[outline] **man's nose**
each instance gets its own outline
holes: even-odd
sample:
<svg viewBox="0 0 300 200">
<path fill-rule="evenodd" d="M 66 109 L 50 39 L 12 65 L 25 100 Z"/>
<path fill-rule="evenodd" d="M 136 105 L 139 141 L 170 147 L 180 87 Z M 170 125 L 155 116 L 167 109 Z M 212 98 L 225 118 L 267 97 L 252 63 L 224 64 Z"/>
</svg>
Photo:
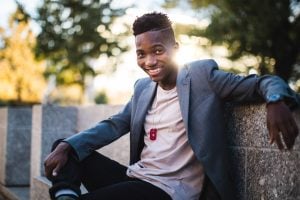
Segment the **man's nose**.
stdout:
<svg viewBox="0 0 300 200">
<path fill-rule="evenodd" d="M 146 59 L 145 63 L 146 67 L 153 67 L 157 64 L 157 60 L 155 56 L 151 55 L 148 55 L 146 58 Z"/>
</svg>

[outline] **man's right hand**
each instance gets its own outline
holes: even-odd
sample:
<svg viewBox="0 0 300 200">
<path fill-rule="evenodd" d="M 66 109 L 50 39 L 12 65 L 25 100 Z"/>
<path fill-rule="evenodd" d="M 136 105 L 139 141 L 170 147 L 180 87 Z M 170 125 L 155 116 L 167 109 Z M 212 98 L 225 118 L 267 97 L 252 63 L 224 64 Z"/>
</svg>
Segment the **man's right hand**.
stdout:
<svg viewBox="0 0 300 200">
<path fill-rule="evenodd" d="M 61 142 L 55 149 L 54 151 L 47 156 L 44 162 L 45 172 L 46 177 L 49 178 L 57 176 L 57 175 L 62 167 L 66 164 L 68 160 L 68 156 L 71 149 L 71 147 L 68 143 L 64 142 Z"/>
</svg>

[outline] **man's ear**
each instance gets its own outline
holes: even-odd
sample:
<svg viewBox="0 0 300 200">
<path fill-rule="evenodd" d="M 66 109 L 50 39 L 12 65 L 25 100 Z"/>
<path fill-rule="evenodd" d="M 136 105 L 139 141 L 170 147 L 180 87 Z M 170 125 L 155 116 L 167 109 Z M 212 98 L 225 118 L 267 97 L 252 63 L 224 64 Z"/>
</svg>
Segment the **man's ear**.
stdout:
<svg viewBox="0 0 300 200">
<path fill-rule="evenodd" d="M 176 51 L 177 50 L 179 49 L 179 43 L 177 42 L 176 41 L 173 47 Z"/>
</svg>

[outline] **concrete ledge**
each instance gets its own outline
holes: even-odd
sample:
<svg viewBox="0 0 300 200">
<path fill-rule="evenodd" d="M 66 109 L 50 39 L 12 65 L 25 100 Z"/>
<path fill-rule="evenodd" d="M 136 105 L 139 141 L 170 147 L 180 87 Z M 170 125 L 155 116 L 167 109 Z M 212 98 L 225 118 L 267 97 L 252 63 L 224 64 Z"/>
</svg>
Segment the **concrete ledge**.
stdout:
<svg viewBox="0 0 300 200">
<path fill-rule="evenodd" d="M 1 195 L 3 195 L 4 200 L 29 200 L 29 193 L 30 189 L 29 186 L 25 187 L 8 187 L 1 185 L 0 186 L 0 191 Z M 0 198 L 1 200 L 1 196 Z"/>
<path fill-rule="evenodd" d="M 32 178 L 31 193 L 31 200 L 51 200 L 49 196 L 49 192 L 48 191 L 50 187 L 51 183 L 48 181 L 46 177 L 43 177 L 40 176 Z"/>
</svg>

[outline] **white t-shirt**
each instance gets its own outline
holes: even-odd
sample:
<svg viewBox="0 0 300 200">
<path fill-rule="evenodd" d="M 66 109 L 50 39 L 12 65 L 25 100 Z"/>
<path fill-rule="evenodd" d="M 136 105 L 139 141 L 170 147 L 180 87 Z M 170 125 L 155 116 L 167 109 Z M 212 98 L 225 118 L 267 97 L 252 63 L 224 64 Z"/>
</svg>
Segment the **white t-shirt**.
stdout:
<svg viewBox="0 0 300 200">
<path fill-rule="evenodd" d="M 176 88 L 169 90 L 164 90 L 160 87 L 158 87 L 155 99 L 151 108 L 148 112 L 146 117 L 144 126 L 146 134 L 145 133 L 144 139 L 145 145 L 141 153 L 141 160 L 134 164 L 128 167 L 127 174 L 130 177 L 137 178 L 150 183 L 160 188 L 169 194 L 173 200 L 198 200 L 203 186 L 204 178 L 204 170 L 202 166 L 195 156 L 188 141 L 180 109 Z M 157 131 L 156 138 L 150 138 L 150 129 L 156 129 Z"/>
</svg>

